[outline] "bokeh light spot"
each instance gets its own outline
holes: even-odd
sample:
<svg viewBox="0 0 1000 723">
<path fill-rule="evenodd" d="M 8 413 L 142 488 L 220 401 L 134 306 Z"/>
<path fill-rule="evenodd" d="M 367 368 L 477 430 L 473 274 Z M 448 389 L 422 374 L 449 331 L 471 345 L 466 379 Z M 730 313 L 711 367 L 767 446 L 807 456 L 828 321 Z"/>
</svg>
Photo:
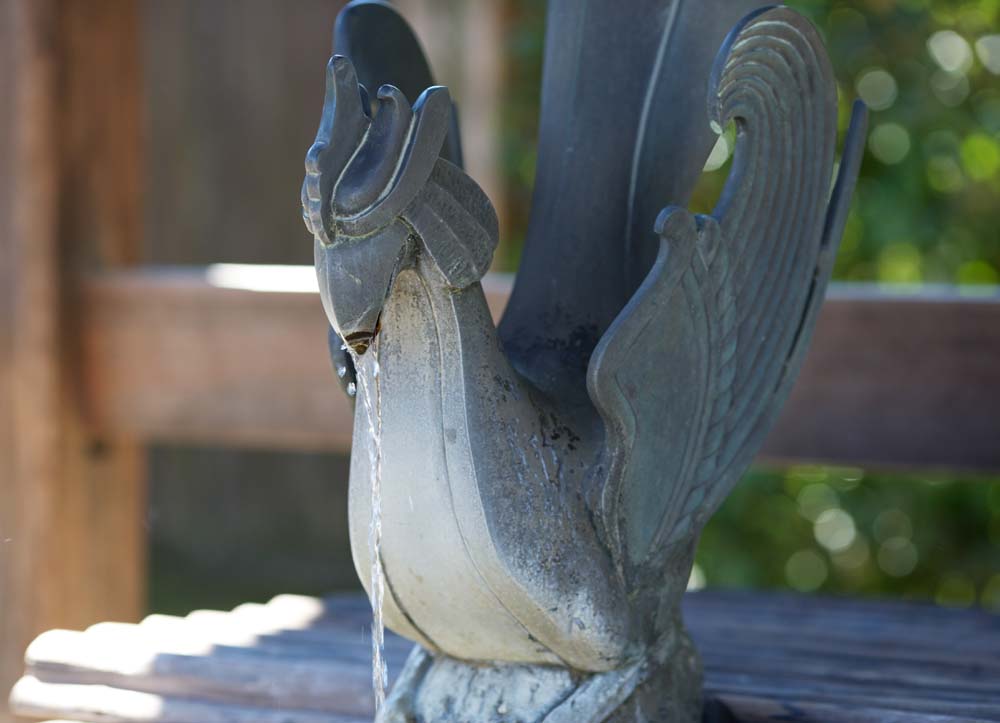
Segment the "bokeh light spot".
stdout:
<svg viewBox="0 0 1000 723">
<path fill-rule="evenodd" d="M 967 77 L 963 73 L 951 72 L 939 70 L 931 75 L 930 84 L 933 93 L 942 104 L 948 107 L 956 107 L 965 101 L 970 92 L 970 85 Z"/>
<path fill-rule="evenodd" d="M 950 194 L 960 192 L 964 185 L 964 175 L 956 159 L 950 155 L 944 154 L 934 154 L 928 159 L 926 173 L 929 186 L 938 192 Z"/>
<path fill-rule="evenodd" d="M 804 549 L 796 552 L 788 558 L 785 568 L 785 574 L 787 582 L 792 588 L 804 592 L 814 591 L 820 587 L 828 576 L 828 570 L 826 562 L 817 552 L 811 549 Z"/>
<path fill-rule="evenodd" d="M 890 243 L 880 251 L 878 264 L 880 281 L 888 283 L 918 283 L 922 281 L 922 259 L 918 250 L 912 244 L 904 242 Z"/>
<path fill-rule="evenodd" d="M 967 72 L 973 62 L 973 53 L 970 45 L 961 35 L 952 30 L 941 30 L 933 34 L 928 40 L 927 45 L 929 53 L 936 63 L 944 70 L 950 72 Z"/>
<path fill-rule="evenodd" d="M 799 512 L 802 516 L 814 523 L 825 511 L 839 507 L 838 495 L 831 487 L 824 483 L 813 483 L 802 488 L 797 497 L 797 501 Z"/>
<path fill-rule="evenodd" d="M 831 552 L 836 552 L 847 549 L 854 541 L 856 536 L 856 527 L 852 516 L 840 507 L 823 511 L 817 518 L 814 524 L 814 537 L 819 544 Z"/>
<path fill-rule="evenodd" d="M 870 558 L 870 551 L 868 542 L 861 535 L 857 535 L 852 543 L 844 549 L 832 555 L 832 559 L 836 567 L 842 570 L 853 572 L 858 570 L 864 566 Z"/>
<path fill-rule="evenodd" d="M 1000 75 L 1000 34 L 992 34 L 982 36 L 976 41 L 975 46 L 976 52 L 982 64 L 990 73 Z"/>
<path fill-rule="evenodd" d="M 910 135 L 904 127 L 896 123 L 883 123 L 875 127 L 869 138 L 869 147 L 872 153 L 877 159 L 886 164 L 895 164 L 901 162 L 909 153 L 911 146 Z"/>
<path fill-rule="evenodd" d="M 969 135 L 962 142 L 960 151 L 963 168 L 969 177 L 978 181 L 990 180 L 1000 169 L 1000 143 L 986 134 L 977 132 Z"/>
<path fill-rule="evenodd" d="M 912 523 L 909 516 L 904 512 L 896 508 L 890 508 L 883 511 L 877 516 L 873 525 L 873 534 L 875 539 L 881 543 L 895 537 L 906 539 L 911 539 L 913 532 Z"/>
<path fill-rule="evenodd" d="M 994 285 L 1000 283 L 1000 275 L 994 267 L 987 262 L 982 260 L 973 260 L 960 265 L 957 272 L 957 279 L 960 284 L 977 285 Z"/>
<path fill-rule="evenodd" d="M 909 539 L 901 537 L 894 537 L 888 539 L 880 545 L 877 557 L 878 566 L 887 574 L 893 577 L 903 577 L 910 574 L 916 567 L 919 560 L 919 554 L 917 549 Z"/>
<path fill-rule="evenodd" d="M 856 90 L 861 99 L 873 110 L 884 110 L 892 106 L 896 99 L 898 92 L 897 84 L 893 76 L 883 68 L 874 68 L 863 72 L 856 81 Z"/>
</svg>

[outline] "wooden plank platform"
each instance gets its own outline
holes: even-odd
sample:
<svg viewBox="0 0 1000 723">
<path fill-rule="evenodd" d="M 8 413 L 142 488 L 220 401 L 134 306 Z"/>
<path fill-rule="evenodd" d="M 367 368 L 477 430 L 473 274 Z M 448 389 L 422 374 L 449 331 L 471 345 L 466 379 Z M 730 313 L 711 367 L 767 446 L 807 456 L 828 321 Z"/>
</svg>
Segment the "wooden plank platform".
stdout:
<svg viewBox="0 0 1000 723">
<path fill-rule="evenodd" d="M 27 672 L 12 693 L 13 710 L 25 716 L 105 723 L 353 723 L 371 719 L 369 609 L 362 597 L 335 597 L 323 601 L 297 596 L 279 596 L 266 605 L 246 604 L 230 612 L 198 611 L 184 618 L 154 615 L 137 625 L 102 623 L 81 632 L 54 630 L 41 635 L 26 652 Z M 955 611 L 927 605 L 723 591 L 688 593 L 684 613 L 706 666 L 706 723 L 785 721 L 849 723 L 1000 721 L 1000 617 L 979 611 Z M 391 674 L 399 671 L 411 644 L 387 634 L 387 656 Z"/>
</svg>

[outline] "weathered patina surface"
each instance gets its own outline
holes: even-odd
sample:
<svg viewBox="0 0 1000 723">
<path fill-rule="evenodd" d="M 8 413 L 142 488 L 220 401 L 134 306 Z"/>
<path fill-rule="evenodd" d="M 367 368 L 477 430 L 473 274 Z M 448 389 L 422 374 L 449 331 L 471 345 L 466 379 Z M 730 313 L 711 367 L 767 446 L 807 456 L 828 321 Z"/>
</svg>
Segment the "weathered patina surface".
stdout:
<svg viewBox="0 0 1000 723">
<path fill-rule="evenodd" d="M 394 10 L 380 2 L 351 3 L 337 24 L 338 55 L 330 61 L 323 121 L 307 161 L 303 214 L 313 235 L 321 294 L 333 331 L 361 356 L 379 334 L 381 453 L 370 456 L 369 420 L 358 414 L 352 459 L 350 523 L 355 562 L 370 591 L 371 459 L 381 463 L 385 616 L 391 629 L 419 643 L 396 685 L 384 720 L 500 720 L 523 721 L 694 721 L 700 716 L 700 663 L 682 625 L 679 607 L 699 531 L 750 463 L 794 381 L 825 291 L 863 145 L 864 111 L 855 114 L 835 188 L 836 85 L 816 30 L 797 13 L 748 1 L 641 0 L 631 14 L 598 0 L 553 0 L 549 10 L 538 167 L 532 220 L 518 280 L 500 329 L 493 324 L 480 283 L 498 239 L 497 218 L 485 194 L 461 169 L 454 109 L 445 88 L 434 87 L 418 45 Z M 731 122 L 738 128 L 734 165 L 714 213 L 697 217 L 682 209 L 719 129 Z"/>
</svg>

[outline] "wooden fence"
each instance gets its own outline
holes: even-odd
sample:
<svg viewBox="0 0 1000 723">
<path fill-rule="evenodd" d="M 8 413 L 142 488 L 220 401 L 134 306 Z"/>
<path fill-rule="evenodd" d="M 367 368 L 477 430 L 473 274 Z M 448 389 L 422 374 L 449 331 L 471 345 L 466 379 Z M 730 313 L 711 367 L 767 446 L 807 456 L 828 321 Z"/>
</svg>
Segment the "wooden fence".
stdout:
<svg viewBox="0 0 1000 723">
<path fill-rule="evenodd" d="M 82 391 L 88 422 L 98 434 L 136 436 L 149 440 L 344 452 L 350 447 L 351 415 L 348 402 L 336 385 L 326 349 L 326 326 L 311 266 L 216 265 L 202 268 L 149 268 L 101 273 L 84 277 L 80 326 Z M 832 284 L 799 382 L 764 450 L 764 457 L 779 462 L 818 461 L 865 466 L 1000 470 L 1000 293 L 946 288 L 886 289 L 871 285 Z M 491 274 L 483 282 L 495 318 L 501 314 L 512 282 L 510 276 Z"/>
<path fill-rule="evenodd" d="M 138 620 L 144 608 L 144 549 L 145 446 L 156 441 L 177 441 L 290 449 L 348 449 L 350 436 L 350 407 L 336 388 L 325 352 L 325 324 L 309 269 L 300 267 L 149 268 L 136 266 L 141 230 L 142 157 L 137 3 L 133 0 L 0 0 L 0 299 L 0 692 L 20 676 L 23 649 L 42 629 L 86 626 L 101 619 Z M 1000 297 L 940 289 L 891 292 L 872 287 L 834 286 L 822 314 L 813 347 L 789 405 L 766 446 L 765 456 L 778 461 L 812 460 L 855 465 L 1000 470 Z M 491 276 L 485 281 L 495 313 L 503 307 L 511 279 Z"/>
</svg>

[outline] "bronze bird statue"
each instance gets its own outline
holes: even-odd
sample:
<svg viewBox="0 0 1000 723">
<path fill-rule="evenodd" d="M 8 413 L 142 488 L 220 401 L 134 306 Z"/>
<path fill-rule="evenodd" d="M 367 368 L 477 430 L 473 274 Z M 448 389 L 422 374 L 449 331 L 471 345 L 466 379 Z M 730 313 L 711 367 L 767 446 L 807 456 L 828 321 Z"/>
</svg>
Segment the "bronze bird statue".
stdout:
<svg viewBox="0 0 1000 723">
<path fill-rule="evenodd" d="M 796 377 L 827 285 L 863 148 L 865 110 L 857 105 L 834 183 L 838 90 L 816 29 L 794 11 L 745 0 L 636 0 L 629 14 L 607 0 L 553 0 L 549 3 L 536 184 L 526 245 L 511 299 L 499 328 L 493 322 L 481 284 L 498 240 L 498 220 L 486 194 L 462 169 L 456 112 L 446 89 L 434 85 L 418 43 L 398 13 L 384 2 L 353 2 L 338 19 L 320 130 L 307 156 L 303 200 L 305 222 L 315 240 L 316 270 L 340 365 L 340 339 L 356 359 L 378 354 L 378 384 L 380 446 L 375 457 L 370 422 L 358 407 L 352 455 L 349 516 L 353 553 L 362 583 L 372 593 L 371 496 L 373 458 L 380 467 L 384 612 L 388 627 L 418 644 L 379 719 L 389 721 L 700 721 L 700 665 L 679 613 L 699 531 L 748 467 Z M 737 129 L 734 159 L 722 196 L 708 216 L 683 209 L 718 132 L 732 121 Z"/>
</svg>

